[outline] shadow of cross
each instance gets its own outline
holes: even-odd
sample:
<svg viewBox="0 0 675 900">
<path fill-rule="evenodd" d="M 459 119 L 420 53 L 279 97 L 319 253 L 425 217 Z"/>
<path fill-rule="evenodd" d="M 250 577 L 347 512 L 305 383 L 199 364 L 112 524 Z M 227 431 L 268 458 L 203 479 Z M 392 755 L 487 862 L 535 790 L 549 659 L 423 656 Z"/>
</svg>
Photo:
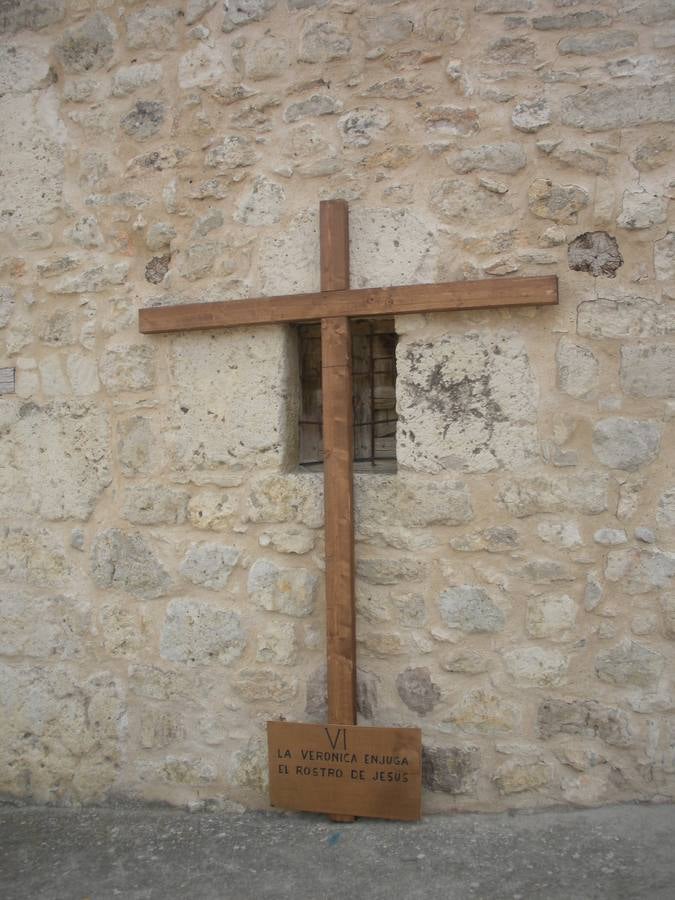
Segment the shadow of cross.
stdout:
<svg viewBox="0 0 675 900">
<path fill-rule="evenodd" d="M 325 519 L 325 579 L 327 646 L 328 723 L 343 725 L 356 725 L 356 656 L 354 582 L 352 381 L 350 318 L 558 304 L 557 280 L 556 276 L 502 278 L 428 284 L 356 289 L 349 288 L 349 235 L 347 203 L 338 199 L 320 202 L 320 255 L 321 291 L 311 293 L 147 308 L 139 310 L 139 330 L 146 334 L 283 323 L 321 322 Z M 350 821 L 349 816 L 333 816 L 338 821 Z"/>
</svg>

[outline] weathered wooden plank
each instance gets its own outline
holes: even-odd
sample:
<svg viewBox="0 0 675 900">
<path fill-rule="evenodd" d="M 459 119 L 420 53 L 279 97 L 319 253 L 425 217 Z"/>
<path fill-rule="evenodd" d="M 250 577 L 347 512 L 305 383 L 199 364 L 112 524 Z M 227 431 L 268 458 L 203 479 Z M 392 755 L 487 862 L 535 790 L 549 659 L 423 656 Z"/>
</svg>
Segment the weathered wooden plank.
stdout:
<svg viewBox="0 0 675 900">
<path fill-rule="evenodd" d="M 0 370 L 0 395 L 11 394 L 15 392 L 15 369 L 12 367 L 2 367 Z"/>
<path fill-rule="evenodd" d="M 142 333 L 174 332 L 234 326 L 314 321 L 322 318 L 363 316 L 370 317 L 463 310 L 558 304 L 557 276 L 536 276 L 488 279 L 431 284 L 376 288 L 348 289 L 273 297 L 154 307 L 139 310 L 139 328 Z"/>
<path fill-rule="evenodd" d="M 346 814 L 399 820 L 418 820 L 421 813 L 421 731 L 417 728 L 392 728 L 305 724 L 270 720 L 267 724 L 270 797 L 273 806 L 304 811 L 331 813 L 334 820 L 343 821 L 352 818 Z"/>
<path fill-rule="evenodd" d="M 328 722 L 353 726 L 356 722 L 356 657 L 353 512 L 353 470 L 352 343 L 350 321 L 345 317 L 321 319 L 325 532 L 325 577 Z M 344 201 L 325 201 L 320 204 L 320 262 L 322 291 L 349 288 L 349 253 L 348 208 Z M 352 817 L 339 814 L 354 812 L 348 808 L 332 811 L 335 821 L 351 821 Z"/>
</svg>

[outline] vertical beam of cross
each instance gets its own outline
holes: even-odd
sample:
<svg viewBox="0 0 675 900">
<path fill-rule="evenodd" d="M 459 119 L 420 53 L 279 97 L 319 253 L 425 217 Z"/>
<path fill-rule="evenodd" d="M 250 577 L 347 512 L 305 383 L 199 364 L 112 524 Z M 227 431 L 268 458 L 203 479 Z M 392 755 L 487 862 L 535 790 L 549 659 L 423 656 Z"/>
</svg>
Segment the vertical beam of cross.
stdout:
<svg viewBox="0 0 675 900">
<path fill-rule="evenodd" d="M 328 722 L 334 724 L 356 724 L 356 654 L 355 631 L 353 506 L 353 432 L 351 338 L 350 320 L 345 316 L 321 318 L 322 383 L 325 519 L 325 569 L 328 714 Z M 349 244 L 348 207 L 345 201 L 333 200 L 320 203 L 321 291 L 344 290 L 349 288 Z M 336 817 L 335 821 L 351 821 L 351 817 Z"/>
</svg>

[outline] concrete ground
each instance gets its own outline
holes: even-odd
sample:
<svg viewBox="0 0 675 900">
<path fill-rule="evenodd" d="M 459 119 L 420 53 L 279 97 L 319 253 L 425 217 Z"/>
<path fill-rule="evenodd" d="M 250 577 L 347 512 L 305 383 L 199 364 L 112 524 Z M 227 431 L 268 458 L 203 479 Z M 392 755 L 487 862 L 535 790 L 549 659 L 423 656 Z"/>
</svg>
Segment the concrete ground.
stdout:
<svg viewBox="0 0 675 900">
<path fill-rule="evenodd" d="M 288 899 L 299 900 L 362 900 L 473 900 L 479 898 L 541 898 L 545 900 L 656 898 L 675 899 L 675 806 L 626 806 L 592 810 L 503 815 L 466 815 L 430 817 L 415 825 L 362 820 L 348 825 L 331 823 L 321 816 L 248 813 L 242 815 L 194 814 L 162 809 L 58 809 L 0 806 L 0 897 L 4 900 L 153 900 Z"/>
</svg>

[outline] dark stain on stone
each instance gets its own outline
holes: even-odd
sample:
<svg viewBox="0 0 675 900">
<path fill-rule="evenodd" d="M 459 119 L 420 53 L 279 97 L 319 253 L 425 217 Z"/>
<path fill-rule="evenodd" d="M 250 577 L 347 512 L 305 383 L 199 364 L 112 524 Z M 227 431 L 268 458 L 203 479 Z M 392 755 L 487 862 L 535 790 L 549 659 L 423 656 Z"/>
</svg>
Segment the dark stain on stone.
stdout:
<svg viewBox="0 0 675 900">
<path fill-rule="evenodd" d="M 148 262 L 145 268 L 145 277 L 147 281 L 153 284 L 157 284 L 161 283 L 165 275 L 168 270 L 171 258 L 170 254 L 159 256 L 155 256 Z"/>
<path fill-rule="evenodd" d="M 478 748 L 443 748 L 422 746 L 422 785 L 429 790 L 453 794 L 463 793 L 470 789 L 471 776 L 477 771 L 480 765 L 480 752 Z"/>
<path fill-rule="evenodd" d="M 614 278 L 617 270 L 624 263 L 616 239 L 603 230 L 594 232 L 585 232 L 574 239 L 568 246 L 568 267 L 574 271 L 586 272 L 594 277 L 604 276 Z"/>
</svg>

